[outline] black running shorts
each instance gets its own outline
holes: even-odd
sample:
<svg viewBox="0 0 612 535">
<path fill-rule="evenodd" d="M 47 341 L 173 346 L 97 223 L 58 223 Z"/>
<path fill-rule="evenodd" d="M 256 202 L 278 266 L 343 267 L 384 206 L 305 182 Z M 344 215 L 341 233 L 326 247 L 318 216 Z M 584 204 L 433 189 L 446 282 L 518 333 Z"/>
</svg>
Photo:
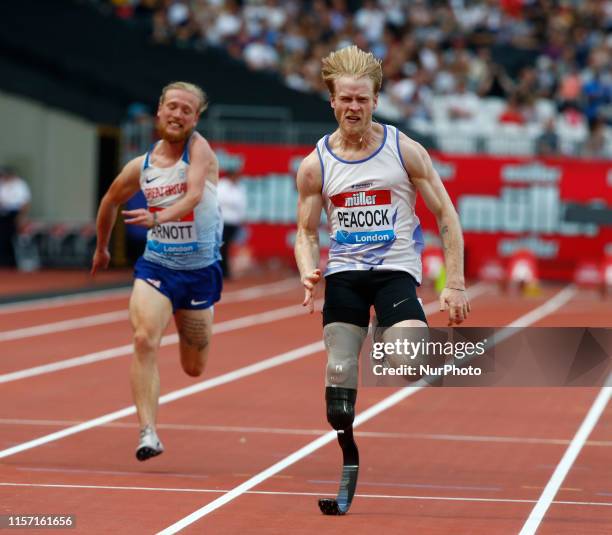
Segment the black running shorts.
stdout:
<svg viewBox="0 0 612 535">
<path fill-rule="evenodd" d="M 416 281 L 409 273 L 398 271 L 344 271 L 326 277 L 325 301 L 323 309 L 323 325 L 335 322 L 342 322 L 367 327 L 370 319 L 370 307 L 374 305 L 379 325 L 386 328 L 404 320 L 418 320 L 427 322 L 423 309 L 416 295 Z"/>
</svg>

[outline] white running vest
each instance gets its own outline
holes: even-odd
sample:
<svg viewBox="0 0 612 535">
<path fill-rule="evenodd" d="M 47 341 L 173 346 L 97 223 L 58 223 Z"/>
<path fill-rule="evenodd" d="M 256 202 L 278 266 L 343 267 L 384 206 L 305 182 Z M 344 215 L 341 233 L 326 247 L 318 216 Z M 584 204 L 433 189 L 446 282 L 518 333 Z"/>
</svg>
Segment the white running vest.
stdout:
<svg viewBox="0 0 612 535">
<path fill-rule="evenodd" d="M 323 177 L 322 195 L 331 231 L 329 257 L 325 276 L 343 271 L 356 270 L 391 270 L 408 272 L 420 285 L 422 272 L 421 255 L 424 244 L 419 220 L 415 213 L 416 190 L 409 178 L 399 150 L 399 133 L 395 127 L 383 124 L 384 136 L 380 147 L 367 158 L 355 161 L 346 161 L 334 154 L 329 145 L 329 135 L 319 140 L 317 146 Z"/>
<path fill-rule="evenodd" d="M 145 259 L 171 269 L 188 270 L 204 268 L 220 259 L 220 248 L 223 226 L 217 198 L 216 184 L 206 181 L 201 201 L 195 206 L 194 210 L 177 221 L 172 221 L 161 224 L 149 230 L 147 234 L 147 242 L 144 254 Z M 182 156 L 172 167 L 160 168 L 151 165 L 150 156 L 152 149 L 146 154 L 140 177 L 140 185 L 146 199 L 149 211 L 156 212 L 172 205 L 184 196 L 187 190 L 187 170 L 189 166 L 188 141 Z"/>
</svg>

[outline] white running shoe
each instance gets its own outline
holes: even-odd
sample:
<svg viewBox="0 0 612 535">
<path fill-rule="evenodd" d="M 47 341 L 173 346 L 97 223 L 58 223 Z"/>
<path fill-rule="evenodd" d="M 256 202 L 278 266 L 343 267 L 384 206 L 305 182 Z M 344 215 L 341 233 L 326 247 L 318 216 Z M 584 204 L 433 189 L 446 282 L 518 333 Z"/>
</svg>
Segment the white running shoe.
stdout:
<svg viewBox="0 0 612 535">
<path fill-rule="evenodd" d="M 136 451 L 136 456 L 139 461 L 143 461 L 163 453 L 164 448 L 155 431 L 151 426 L 145 426 L 140 432 L 140 437 L 139 444 Z"/>
</svg>

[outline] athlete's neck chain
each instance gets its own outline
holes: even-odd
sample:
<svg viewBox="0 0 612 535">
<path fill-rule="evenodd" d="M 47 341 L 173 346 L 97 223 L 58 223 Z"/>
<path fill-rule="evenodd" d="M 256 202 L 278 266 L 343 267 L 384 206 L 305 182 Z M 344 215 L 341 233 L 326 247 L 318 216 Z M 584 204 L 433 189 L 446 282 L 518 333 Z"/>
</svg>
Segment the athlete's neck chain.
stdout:
<svg viewBox="0 0 612 535">
<path fill-rule="evenodd" d="M 350 146 L 356 146 L 359 148 L 364 148 L 368 146 L 369 140 L 369 135 L 371 131 L 371 127 L 369 127 L 361 136 L 358 141 L 354 141 L 348 138 L 343 134 L 341 130 L 339 130 L 339 136 L 343 144 Z"/>
</svg>

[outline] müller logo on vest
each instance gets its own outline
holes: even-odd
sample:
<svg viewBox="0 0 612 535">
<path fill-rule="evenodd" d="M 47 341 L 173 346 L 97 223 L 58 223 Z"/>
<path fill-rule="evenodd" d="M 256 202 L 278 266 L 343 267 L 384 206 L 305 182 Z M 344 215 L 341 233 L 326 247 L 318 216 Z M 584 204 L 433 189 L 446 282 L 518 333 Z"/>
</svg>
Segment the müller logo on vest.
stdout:
<svg viewBox="0 0 612 535">
<path fill-rule="evenodd" d="M 391 197 L 390 190 L 374 190 L 370 191 L 348 192 L 335 195 L 330 198 L 334 206 L 341 208 L 352 208 L 379 205 L 387 205 L 391 204 Z"/>
<path fill-rule="evenodd" d="M 360 192 L 352 195 L 352 197 L 345 198 L 345 207 L 362 206 L 375 205 L 376 195 L 369 195 L 365 192 Z"/>
</svg>

